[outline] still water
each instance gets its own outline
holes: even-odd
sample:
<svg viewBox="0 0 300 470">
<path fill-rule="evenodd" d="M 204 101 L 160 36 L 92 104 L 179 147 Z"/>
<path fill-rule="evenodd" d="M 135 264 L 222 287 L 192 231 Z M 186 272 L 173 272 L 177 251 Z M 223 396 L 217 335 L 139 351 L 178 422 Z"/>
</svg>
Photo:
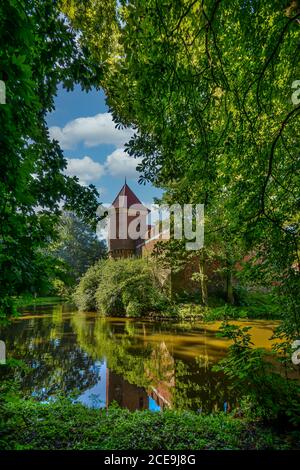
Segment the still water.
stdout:
<svg viewBox="0 0 300 470">
<path fill-rule="evenodd" d="M 22 359 L 27 366 L 25 371 L 16 370 L 14 379 L 20 381 L 23 396 L 32 396 L 41 401 L 48 401 L 60 395 L 73 396 L 78 401 L 93 407 L 105 407 L 114 402 L 131 410 L 140 409 L 158 410 L 165 408 L 190 409 L 208 411 L 223 409 L 225 401 L 230 406 L 235 406 L 239 400 L 221 372 L 212 372 L 212 366 L 225 356 L 229 344 L 228 340 L 216 336 L 220 321 L 205 325 L 201 323 L 188 324 L 184 323 L 178 324 L 119 318 L 103 318 L 94 313 L 78 313 L 69 305 L 60 304 L 50 306 L 25 309 L 22 316 L 15 320 L 8 326 L 0 329 L 0 338 L 6 342 L 7 358 Z M 252 340 L 257 347 L 271 348 L 270 338 L 276 323 L 262 320 L 249 322 L 243 321 L 233 323 L 252 326 Z"/>
</svg>

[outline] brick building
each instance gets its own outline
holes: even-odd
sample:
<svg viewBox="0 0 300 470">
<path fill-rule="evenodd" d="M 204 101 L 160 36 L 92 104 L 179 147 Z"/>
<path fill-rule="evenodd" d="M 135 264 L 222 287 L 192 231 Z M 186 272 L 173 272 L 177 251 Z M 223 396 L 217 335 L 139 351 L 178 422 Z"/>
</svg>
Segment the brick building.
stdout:
<svg viewBox="0 0 300 470">
<path fill-rule="evenodd" d="M 148 224 L 148 217 L 150 210 L 142 204 L 142 203 L 125 181 L 123 186 L 112 203 L 112 207 L 115 211 L 115 221 L 113 230 L 109 230 L 108 245 L 109 257 L 114 259 L 136 257 L 146 257 L 151 254 L 157 242 L 166 239 L 166 234 L 156 233 L 155 227 Z M 197 255 L 187 262 L 180 271 L 173 272 L 165 269 L 159 274 L 164 285 L 168 284 L 173 293 L 190 293 L 199 291 L 199 282 L 195 281 L 191 279 L 193 273 L 199 272 L 199 261 Z M 223 291 L 224 287 L 224 280 L 217 272 L 216 262 L 211 262 L 206 265 L 208 281 L 208 290 L 212 293 Z M 131 224 L 135 228 L 138 235 L 133 239 L 129 234 Z M 141 235 L 147 233 L 146 237 Z"/>
<path fill-rule="evenodd" d="M 154 227 L 148 224 L 148 217 L 150 210 L 146 207 L 141 202 L 125 181 L 123 186 L 114 200 L 112 206 L 115 211 L 115 220 L 114 229 L 110 228 L 108 240 L 108 246 L 109 256 L 115 259 L 133 257 L 142 257 L 151 253 L 157 241 L 163 237 L 154 235 Z M 135 240 L 129 235 L 130 225 L 137 229 L 140 234 Z M 144 236 L 147 231 L 147 237 Z M 114 235 L 112 237 L 112 231 Z"/>
</svg>

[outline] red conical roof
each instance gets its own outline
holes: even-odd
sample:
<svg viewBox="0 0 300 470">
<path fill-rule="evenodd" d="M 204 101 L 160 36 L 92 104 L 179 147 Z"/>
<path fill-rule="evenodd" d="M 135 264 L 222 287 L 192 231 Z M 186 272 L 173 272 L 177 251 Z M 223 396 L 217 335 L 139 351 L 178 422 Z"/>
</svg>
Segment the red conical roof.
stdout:
<svg viewBox="0 0 300 470">
<path fill-rule="evenodd" d="M 120 203 L 120 197 L 127 197 L 126 206 L 128 208 L 135 204 L 142 204 L 141 202 L 135 194 L 127 184 L 126 181 L 125 183 L 116 197 L 112 204 L 113 207 L 117 208 L 124 207 L 124 205 Z"/>
</svg>

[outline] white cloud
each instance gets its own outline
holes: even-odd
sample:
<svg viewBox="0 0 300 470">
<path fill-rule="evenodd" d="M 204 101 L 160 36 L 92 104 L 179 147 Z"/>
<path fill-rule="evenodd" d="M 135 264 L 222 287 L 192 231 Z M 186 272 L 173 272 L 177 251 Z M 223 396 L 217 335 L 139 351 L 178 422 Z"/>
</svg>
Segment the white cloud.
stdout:
<svg viewBox="0 0 300 470">
<path fill-rule="evenodd" d="M 96 114 L 95 116 L 78 118 L 69 122 L 63 128 L 56 126 L 50 127 L 49 132 L 52 139 L 58 140 L 62 149 L 66 150 L 75 148 L 77 144 L 83 142 L 86 147 L 93 147 L 102 144 L 110 144 L 115 146 L 118 148 L 123 147 L 125 143 L 129 141 L 134 132 L 130 129 L 117 129 L 110 113 Z"/>
<path fill-rule="evenodd" d="M 117 149 L 107 157 L 105 164 L 105 168 L 108 174 L 114 177 L 118 177 L 137 178 L 139 174 L 136 170 L 136 166 L 141 162 L 141 158 L 136 159 L 132 157 L 125 153 L 124 149 Z"/>
<path fill-rule="evenodd" d="M 99 186 L 96 188 L 100 195 L 101 196 L 105 195 L 107 192 L 107 188 L 103 186 Z"/>
<path fill-rule="evenodd" d="M 77 176 L 81 185 L 87 185 L 101 178 L 105 174 L 105 170 L 104 166 L 99 163 L 92 160 L 89 156 L 86 156 L 81 159 L 67 159 L 67 168 L 65 174 L 69 176 Z"/>
<path fill-rule="evenodd" d="M 129 179 L 133 179 L 137 178 L 139 174 L 136 170 L 136 167 L 141 160 L 141 158 L 136 159 L 125 153 L 124 149 L 118 149 L 109 155 L 108 155 L 104 164 L 94 161 L 90 156 L 84 156 L 82 159 L 78 158 L 67 158 L 67 168 L 64 173 L 69 176 L 78 176 L 80 184 L 85 186 L 100 180 L 102 176 L 107 175 L 114 177 L 126 177 Z M 105 194 L 106 188 L 99 187 L 100 193 Z"/>
</svg>

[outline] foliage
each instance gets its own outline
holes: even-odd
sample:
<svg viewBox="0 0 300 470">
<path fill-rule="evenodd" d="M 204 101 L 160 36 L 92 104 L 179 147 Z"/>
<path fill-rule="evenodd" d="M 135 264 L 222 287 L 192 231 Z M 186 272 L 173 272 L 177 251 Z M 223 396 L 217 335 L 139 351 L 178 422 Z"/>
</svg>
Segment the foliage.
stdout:
<svg viewBox="0 0 300 470">
<path fill-rule="evenodd" d="M 264 2 L 231 0 L 199 1 L 180 0 L 176 1 L 151 0 L 109 1 L 98 0 L 87 2 L 82 9 L 80 0 L 65 1 L 66 11 L 76 28 L 82 32 L 81 41 L 94 57 L 100 57 L 104 37 L 111 33 L 110 47 L 104 60 L 106 65 L 102 81 L 115 122 L 120 126 L 132 126 L 137 131 L 127 146 L 129 155 L 142 159 L 138 166 L 141 173 L 141 182 L 149 181 L 165 190 L 165 203 L 205 203 L 205 253 L 198 253 L 203 259 L 213 250 L 221 263 L 221 270 L 226 277 L 228 302 L 233 304 L 232 281 L 236 260 L 241 261 L 245 253 L 254 255 L 248 260 L 249 272 L 257 273 L 256 281 L 268 286 L 278 286 L 281 295 L 284 291 L 284 318 L 288 319 L 283 328 L 291 341 L 299 335 L 299 182 L 298 136 L 300 105 L 292 102 L 292 83 L 299 78 L 300 7 L 298 1 L 269 0 Z M 202 296 L 206 304 L 205 289 Z M 200 275 L 205 279 L 205 271 Z"/>
<path fill-rule="evenodd" d="M 50 245 L 47 251 L 53 256 L 63 262 L 66 266 L 65 280 L 67 285 L 71 285 L 79 281 L 80 277 L 86 272 L 88 268 L 98 260 L 106 257 L 106 247 L 104 242 L 99 240 L 94 230 L 82 220 L 74 214 L 70 213 L 63 213 L 60 218 L 57 230 L 58 232 L 56 240 Z"/>
<path fill-rule="evenodd" d="M 300 105 L 292 102 L 292 83 L 299 79 L 300 1 L 267 0 L 263 2 L 231 0 L 197 1 L 133 0 L 117 2 L 112 0 L 108 3 L 118 12 L 109 19 L 116 22 L 109 57 L 110 66 L 105 69 L 102 83 L 116 123 L 120 126 L 131 126 L 137 131 L 126 147 L 130 155 L 140 159 L 141 182 L 150 182 L 165 190 L 164 203 L 205 203 L 205 248 L 198 254 L 203 266 L 198 279 L 201 283 L 203 305 L 207 304 L 205 285 L 205 264 L 209 256 L 217 257 L 227 284 L 227 301 L 232 304 L 237 300 L 231 282 L 238 261 L 242 283 L 275 291 L 274 310 L 263 305 L 257 306 L 256 313 L 279 314 L 283 321 L 275 334 L 281 341 L 276 349 L 287 365 L 290 360 L 291 343 L 300 336 L 299 186 L 299 129 Z M 261 351 L 251 349 L 247 331 L 228 330 L 224 331 L 234 341 L 227 362 L 223 362 L 224 371 L 234 380 L 242 393 L 250 395 L 250 400 L 257 413 L 268 419 L 296 421 L 299 410 L 299 391 L 294 383 L 271 370 Z M 88 49 L 90 36 L 94 33 L 93 50 L 101 50 L 101 40 L 94 25 L 102 1 L 88 2 L 85 11 L 79 8 L 79 1 L 73 0 L 72 19 L 77 19 L 77 27 L 83 31 L 81 41 Z M 165 257 L 181 262 L 182 249 L 173 245 Z M 222 312 L 212 312 L 225 317 L 234 316 L 242 311 L 222 306 Z M 253 309 L 241 304 L 243 314 L 253 316 Z M 98 17 L 102 30 L 106 31 L 104 18 Z M 238 302 L 243 303 L 242 294 Z"/>
<path fill-rule="evenodd" d="M 261 428 L 257 425 L 222 414 L 206 416 L 190 412 L 167 411 L 159 413 L 144 411 L 130 412 L 124 409 L 112 407 L 108 410 L 89 409 L 79 404 L 72 404 L 66 400 L 62 400 L 49 404 L 34 403 L 32 400 L 7 402 L 1 400 L 0 427 L 0 449 L 5 450 L 133 450 L 141 449 L 154 450 L 180 450 L 263 449 L 289 449 L 297 446 L 297 438 L 291 441 L 278 436 L 269 429 Z"/>
<path fill-rule="evenodd" d="M 215 320 L 244 319 L 282 319 L 282 314 L 281 309 L 277 299 L 273 296 L 267 293 L 253 292 L 243 292 L 243 296 L 238 296 L 239 300 L 240 306 L 225 305 L 212 307 L 206 310 L 204 317 L 204 320 L 215 321 Z"/>
<path fill-rule="evenodd" d="M 96 297 L 95 297 L 97 289 L 102 279 L 102 273 L 104 265 L 104 261 L 100 260 L 89 268 L 86 272 L 82 277 L 73 294 L 73 299 L 75 303 L 79 310 L 84 311 L 97 311 Z"/>
<path fill-rule="evenodd" d="M 28 295 L 24 295 L 15 299 L 15 304 L 17 308 L 24 307 L 30 307 L 40 305 L 51 305 L 58 304 L 64 300 L 60 297 L 36 297 Z"/>
<path fill-rule="evenodd" d="M 286 426 L 287 422 L 295 425 L 299 425 L 300 409 L 300 387 L 298 381 L 282 377 L 279 373 L 274 370 L 274 365 L 268 360 L 266 360 L 265 353 L 262 349 L 251 347 L 251 337 L 249 333 L 250 327 L 239 328 L 238 326 L 228 324 L 225 322 L 222 326 L 219 334 L 232 340 L 233 344 L 229 348 L 228 356 L 215 366 L 215 370 L 221 370 L 229 377 L 241 398 L 246 399 L 250 402 L 251 416 L 259 417 L 269 421 L 276 421 Z"/>
<path fill-rule="evenodd" d="M 57 142 L 50 140 L 46 123 L 46 114 L 53 109 L 58 83 L 70 90 L 74 83 L 81 83 L 82 87 L 87 90 L 100 81 L 101 69 L 77 45 L 75 33 L 61 13 L 58 0 L 8 0 L 0 4 L 0 40 L 1 44 L 0 59 L 0 80 L 4 80 L 6 85 L 6 103 L 0 106 L 1 143 L 0 148 L 0 316 L 9 316 L 15 312 L 12 297 L 25 292 L 38 292 L 48 281 L 49 273 L 54 269 L 49 258 L 41 251 L 55 235 L 55 225 L 61 212 L 61 206 L 80 214 L 89 223 L 94 223 L 98 192 L 94 187 L 84 187 L 78 184 L 78 179 L 64 174 L 67 163 Z"/>
<path fill-rule="evenodd" d="M 270 319 L 279 320 L 282 316 L 281 309 L 277 298 L 268 293 L 257 291 L 249 291 L 239 288 L 235 296 L 238 306 L 227 304 L 224 299 L 217 296 L 210 296 L 208 306 L 202 306 L 196 303 L 193 298 L 183 298 L 175 305 L 178 312 L 178 316 L 183 319 L 208 321 L 250 319 Z"/>
<path fill-rule="evenodd" d="M 152 311 L 160 311 L 168 307 L 169 303 L 167 296 L 163 293 L 161 289 L 153 267 L 149 261 L 144 259 L 122 259 L 118 260 L 109 260 L 97 264 L 88 270 L 85 276 L 83 276 L 76 290 L 74 297 L 78 307 L 83 310 L 87 310 L 94 306 L 102 315 L 137 316 L 141 316 Z"/>
<path fill-rule="evenodd" d="M 192 321 L 203 320 L 203 319 L 209 310 L 209 308 L 207 307 L 200 306 L 196 304 L 192 303 L 184 303 L 176 305 L 178 313 L 178 317 L 182 320 Z"/>
</svg>

